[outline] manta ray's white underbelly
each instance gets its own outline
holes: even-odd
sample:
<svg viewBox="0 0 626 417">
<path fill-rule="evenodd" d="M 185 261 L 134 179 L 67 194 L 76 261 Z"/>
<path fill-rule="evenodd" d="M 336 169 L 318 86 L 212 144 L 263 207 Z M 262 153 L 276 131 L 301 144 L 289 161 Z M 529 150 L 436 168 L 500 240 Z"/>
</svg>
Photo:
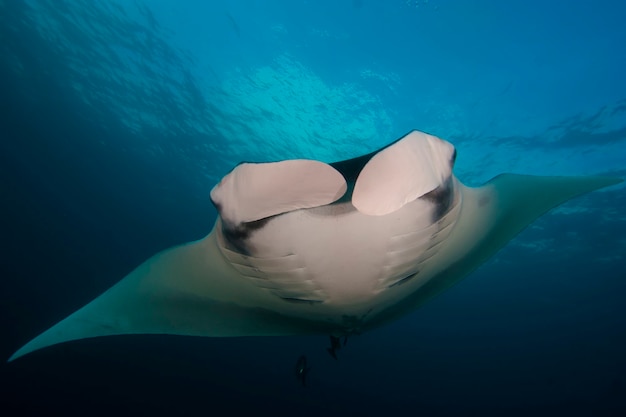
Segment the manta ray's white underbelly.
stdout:
<svg viewBox="0 0 626 417">
<path fill-rule="evenodd" d="M 454 226 L 460 209 L 459 198 L 455 199 L 444 215 L 436 215 L 437 207 L 431 202 L 419 199 L 391 214 L 383 216 L 369 216 L 358 212 L 349 202 L 287 213 L 270 220 L 246 239 L 247 254 L 228 245 L 222 233 L 218 232 L 217 238 L 223 255 L 242 277 L 275 297 L 278 302 L 272 303 L 271 309 L 292 313 L 302 310 L 309 318 L 312 313 L 327 317 L 350 314 L 363 315 L 375 308 L 392 304 L 416 290 L 438 271 L 431 261 Z"/>
</svg>

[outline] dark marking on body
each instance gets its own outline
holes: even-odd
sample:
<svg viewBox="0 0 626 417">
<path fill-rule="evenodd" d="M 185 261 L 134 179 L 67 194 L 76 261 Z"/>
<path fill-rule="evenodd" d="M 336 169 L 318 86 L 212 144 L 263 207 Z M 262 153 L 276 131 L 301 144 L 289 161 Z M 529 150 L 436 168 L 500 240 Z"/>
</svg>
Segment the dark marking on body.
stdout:
<svg viewBox="0 0 626 417">
<path fill-rule="evenodd" d="M 266 218 L 250 222 L 242 223 L 235 225 L 227 224 L 223 222 L 222 230 L 225 240 L 231 245 L 233 250 L 245 255 L 250 255 L 250 248 L 246 245 L 247 241 L 253 233 L 261 229 L 272 219 L 278 216 L 272 216 Z"/>
<path fill-rule="evenodd" d="M 433 223 L 442 218 L 450 209 L 454 200 L 454 187 L 452 177 L 449 177 L 444 183 L 435 189 L 425 194 L 420 198 L 425 200 L 434 204 L 435 208 L 433 214 Z"/>
<path fill-rule="evenodd" d="M 450 166 L 453 167 L 455 163 L 457 156 L 457 152 L 456 148 L 454 148 L 453 153 L 450 160 Z"/>
<path fill-rule="evenodd" d="M 279 296 L 282 300 L 293 303 L 300 304 L 314 304 L 323 303 L 323 300 L 310 299 L 306 299 L 291 297 L 281 297 Z"/>
<path fill-rule="evenodd" d="M 414 273 L 413 273 L 395 282 L 387 287 L 388 288 L 390 288 L 398 286 L 406 283 L 413 278 L 418 275 L 419 271 Z"/>
</svg>

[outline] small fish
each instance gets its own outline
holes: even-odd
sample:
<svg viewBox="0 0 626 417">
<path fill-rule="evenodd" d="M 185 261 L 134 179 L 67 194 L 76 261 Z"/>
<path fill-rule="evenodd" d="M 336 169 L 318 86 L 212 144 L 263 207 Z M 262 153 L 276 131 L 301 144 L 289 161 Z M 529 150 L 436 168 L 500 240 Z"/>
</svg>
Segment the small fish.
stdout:
<svg viewBox="0 0 626 417">
<path fill-rule="evenodd" d="M 305 355 L 301 355 L 298 359 L 295 367 L 296 379 L 301 382 L 302 386 L 305 387 L 306 385 L 306 377 L 311 368 L 307 366 L 307 359 Z"/>
</svg>

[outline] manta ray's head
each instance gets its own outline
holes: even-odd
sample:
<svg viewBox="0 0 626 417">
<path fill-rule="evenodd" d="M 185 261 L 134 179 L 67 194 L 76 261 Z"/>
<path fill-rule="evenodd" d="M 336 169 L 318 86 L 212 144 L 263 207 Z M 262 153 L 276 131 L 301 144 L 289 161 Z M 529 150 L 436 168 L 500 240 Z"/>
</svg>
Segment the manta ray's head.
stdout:
<svg viewBox="0 0 626 417">
<path fill-rule="evenodd" d="M 222 179 L 211 191 L 211 199 L 220 214 L 224 235 L 237 250 L 245 251 L 245 241 L 255 232 L 280 215 L 297 210 L 347 203 L 350 208 L 370 216 L 383 216 L 394 212 L 420 197 L 436 206 L 433 221 L 445 214 L 453 200 L 454 186 L 452 171 L 456 156 L 456 151 L 453 145 L 446 141 L 422 132 L 414 131 L 378 151 L 358 157 L 328 164 L 311 160 L 290 160 L 271 163 L 242 163 Z"/>
</svg>

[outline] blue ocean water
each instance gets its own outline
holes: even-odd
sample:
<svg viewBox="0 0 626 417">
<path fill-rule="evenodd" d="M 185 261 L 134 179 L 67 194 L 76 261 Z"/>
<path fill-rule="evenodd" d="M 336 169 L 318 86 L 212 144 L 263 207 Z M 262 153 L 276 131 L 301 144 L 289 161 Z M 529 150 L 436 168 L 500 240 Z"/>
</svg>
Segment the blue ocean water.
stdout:
<svg viewBox="0 0 626 417">
<path fill-rule="evenodd" d="M 155 252 L 208 234 L 217 214 L 209 199 L 210 188 L 238 162 L 307 158 L 330 162 L 360 155 L 382 147 L 414 128 L 448 139 L 457 147 L 456 175 L 467 184 L 478 185 L 503 172 L 549 175 L 608 175 L 626 177 L 626 27 L 623 23 L 626 7 L 623 1 L 454 0 L 178 1 L 0 0 L 0 232 L 3 244 L 0 253 L 0 357 L 6 358 L 32 337 L 94 298 Z M 539 415 L 601 416 L 626 414 L 626 192 L 622 184 L 575 199 L 537 220 L 486 264 L 426 306 L 388 326 L 351 338 L 336 362 L 326 352 L 326 337 L 197 338 L 168 336 L 122 336 L 79 341 L 43 350 L 0 367 L 2 415 L 305 415 L 518 416 Z M 292 373 L 296 360 L 304 353 L 312 370 L 304 389 Z"/>
</svg>

